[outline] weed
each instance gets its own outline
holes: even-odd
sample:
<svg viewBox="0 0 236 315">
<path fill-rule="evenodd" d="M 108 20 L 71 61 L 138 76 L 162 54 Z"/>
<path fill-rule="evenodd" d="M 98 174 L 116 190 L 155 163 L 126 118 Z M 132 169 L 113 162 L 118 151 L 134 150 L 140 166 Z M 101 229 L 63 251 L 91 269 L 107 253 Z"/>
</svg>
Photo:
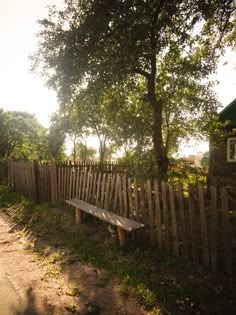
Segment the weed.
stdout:
<svg viewBox="0 0 236 315">
<path fill-rule="evenodd" d="M 47 270 L 46 275 L 50 277 L 51 278 L 57 278 L 59 274 L 60 273 L 58 269 L 53 266 L 49 265 L 48 267 L 47 265 Z"/>
<path fill-rule="evenodd" d="M 163 314 L 161 309 L 158 307 L 154 307 L 151 312 L 150 315 L 159 315 Z"/>
<path fill-rule="evenodd" d="M 61 261 L 62 259 L 61 255 L 57 254 L 55 254 L 49 259 L 49 263 L 55 264 L 56 263 Z"/>
<path fill-rule="evenodd" d="M 65 308 L 68 312 L 72 313 L 76 313 L 76 306 L 74 305 L 70 306 L 65 306 Z"/>
<path fill-rule="evenodd" d="M 68 289 L 70 290 L 66 291 L 66 295 L 76 297 L 80 296 L 80 290 L 77 288 L 71 288 L 73 289 Z"/>
<path fill-rule="evenodd" d="M 153 306 L 156 300 L 155 293 L 148 288 L 147 288 L 145 284 L 141 283 L 136 286 L 133 291 L 135 295 L 140 301 L 142 303 L 147 307 L 149 308 L 149 307 Z"/>
</svg>

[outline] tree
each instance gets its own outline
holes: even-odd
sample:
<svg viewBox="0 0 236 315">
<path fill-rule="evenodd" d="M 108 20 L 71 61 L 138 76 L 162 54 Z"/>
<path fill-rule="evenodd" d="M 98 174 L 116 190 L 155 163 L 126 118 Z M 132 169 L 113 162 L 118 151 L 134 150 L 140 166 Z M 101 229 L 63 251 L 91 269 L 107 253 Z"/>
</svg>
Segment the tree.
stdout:
<svg viewBox="0 0 236 315">
<path fill-rule="evenodd" d="M 54 160 L 59 162 L 63 161 L 65 157 L 65 152 L 64 154 L 65 148 L 65 143 L 66 137 L 64 120 L 62 118 L 59 113 L 54 113 L 51 118 L 50 126 L 47 133 L 47 156 L 49 160 Z"/>
<path fill-rule="evenodd" d="M 96 149 L 90 146 L 88 146 L 86 141 L 84 142 L 79 142 L 77 146 L 79 154 L 79 159 L 84 162 L 88 161 L 89 160 L 93 160 L 95 156 L 96 152 Z"/>
<path fill-rule="evenodd" d="M 120 85 L 127 81 L 141 76 L 145 79 L 146 93 L 147 100 L 151 110 L 152 139 L 160 174 L 165 174 L 168 168 L 169 162 L 163 138 L 163 109 L 168 107 L 163 91 L 163 75 L 177 77 L 180 73 L 186 77 L 192 75 L 197 80 L 205 78 L 215 70 L 219 52 L 222 47 L 222 39 L 230 27 L 229 19 L 234 9 L 234 0 L 218 1 L 188 0 L 174 0 L 170 1 L 156 0 L 129 0 L 125 1 L 121 0 L 110 1 L 106 0 L 97 1 L 89 0 L 65 0 L 65 10 L 61 11 L 51 8 L 48 18 L 40 21 L 42 28 L 38 35 L 39 39 L 39 48 L 33 57 L 34 67 L 46 76 L 48 85 L 57 90 L 61 102 L 66 103 L 77 95 L 80 88 L 88 82 L 98 82 L 103 89 Z"/>
<path fill-rule="evenodd" d="M 46 129 L 42 127 L 35 117 L 35 116 L 26 112 L 14 111 L 4 111 L 0 108 L 0 159 L 7 159 L 11 157 L 15 158 L 34 159 L 45 159 L 46 153 Z"/>
</svg>

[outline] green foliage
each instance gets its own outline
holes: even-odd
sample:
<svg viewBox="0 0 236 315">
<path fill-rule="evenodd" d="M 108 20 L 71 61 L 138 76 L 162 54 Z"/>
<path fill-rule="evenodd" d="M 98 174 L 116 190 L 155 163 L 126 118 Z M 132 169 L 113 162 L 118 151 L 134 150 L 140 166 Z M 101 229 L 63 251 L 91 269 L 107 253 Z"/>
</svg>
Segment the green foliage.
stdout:
<svg viewBox="0 0 236 315">
<path fill-rule="evenodd" d="M 208 76 L 213 73 L 224 44 L 223 38 L 231 29 L 230 17 L 234 10 L 234 0 L 228 0 L 226 4 L 220 1 L 211 2 L 199 0 L 163 1 L 158 0 L 146 1 L 123 0 L 107 1 L 78 0 L 76 1 L 66 0 L 63 11 L 51 7 L 48 18 L 39 21 L 41 29 L 38 35 L 39 41 L 38 49 L 32 58 L 32 68 L 45 76 L 48 85 L 56 90 L 62 106 L 73 104 L 78 104 L 80 114 L 86 111 L 86 121 L 90 123 L 100 142 L 100 160 L 104 159 L 107 141 L 127 144 L 134 138 L 152 142 L 160 174 L 166 174 L 169 164 L 168 158 L 171 152 L 177 148 L 179 139 L 188 136 L 189 132 L 196 133 L 196 126 L 201 127 L 200 121 L 207 121 L 216 110 L 218 105 L 210 83 L 205 83 Z M 135 88 L 140 85 L 142 92 L 138 95 L 142 100 L 138 106 L 137 115 L 127 109 L 136 97 Z M 129 128 L 125 116 L 128 112 L 129 117 L 134 117 Z M 111 107 L 112 102 L 114 111 L 112 118 L 107 109 Z M 117 93 L 122 87 L 125 93 Z M 144 136 L 139 137 L 142 128 Z M 116 97 L 112 91 L 116 91 Z"/>
<path fill-rule="evenodd" d="M 79 155 L 79 160 L 84 162 L 89 160 L 93 160 L 95 157 L 97 151 L 96 150 L 96 149 L 90 146 L 87 146 L 86 141 L 85 143 L 79 142 L 77 145 L 77 147 Z"/>
<path fill-rule="evenodd" d="M 172 184 L 174 184 L 181 183 L 187 187 L 190 184 L 195 185 L 196 183 L 200 183 L 204 185 L 206 184 L 206 175 L 207 177 L 206 171 L 204 168 L 196 167 L 192 167 L 188 162 L 183 159 L 171 159 L 170 168 L 168 174 L 168 181 Z"/>
<path fill-rule="evenodd" d="M 51 122 L 47 135 L 47 156 L 49 160 L 54 160 L 60 162 L 64 160 L 65 156 L 64 151 L 65 147 L 64 144 L 66 139 L 65 128 L 65 124 L 63 119 L 58 113 L 54 113 L 52 117 L 51 118 Z"/>
<path fill-rule="evenodd" d="M 155 294 L 148 288 L 142 283 L 136 286 L 134 290 L 135 294 L 138 298 L 146 307 L 150 307 L 154 305 L 156 300 Z"/>
<path fill-rule="evenodd" d="M 46 143 L 46 129 L 41 126 L 37 120 L 34 115 L 25 112 L 15 111 L 4 111 L 0 108 L 0 159 L 16 158 L 31 159 L 45 159 Z"/>
</svg>

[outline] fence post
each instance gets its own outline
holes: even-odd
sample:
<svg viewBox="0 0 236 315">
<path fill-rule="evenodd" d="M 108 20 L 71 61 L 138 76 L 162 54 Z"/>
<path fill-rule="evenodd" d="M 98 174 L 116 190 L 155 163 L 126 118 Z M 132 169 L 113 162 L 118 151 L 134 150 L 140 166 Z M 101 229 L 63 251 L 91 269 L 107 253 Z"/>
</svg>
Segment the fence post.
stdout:
<svg viewBox="0 0 236 315">
<path fill-rule="evenodd" d="M 52 204 L 56 204 L 57 200 L 57 170 L 55 162 L 52 161 L 50 164 L 50 186 L 51 196 L 51 200 L 50 200 Z"/>
<path fill-rule="evenodd" d="M 34 182 L 35 191 L 34 192 L 34 201 L 37 203 L 39 203 L 39 175 L 38 162 L 35 160 L 34 159 L 33 166 Z"/>
</svg>

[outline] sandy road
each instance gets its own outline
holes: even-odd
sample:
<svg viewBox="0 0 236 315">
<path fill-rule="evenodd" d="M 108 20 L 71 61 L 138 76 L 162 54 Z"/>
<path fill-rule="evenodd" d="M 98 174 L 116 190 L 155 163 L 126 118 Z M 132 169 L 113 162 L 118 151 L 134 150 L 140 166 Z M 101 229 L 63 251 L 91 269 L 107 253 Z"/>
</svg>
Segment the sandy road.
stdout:
<svg viewBox="0 0 236 315">
<path fill-rule="evenodd" d="M 19 313 L 23 310 L 23 307 L 21 299 L 16 289 L 7 276 L 7 271 L 2 268 L 1 264 L 0 262 L 0 315 L 11 315 Z M 2 240 L 2 236 L 1 234 L 0 241 L 0 247 L 1 245 Z M 0 257 L 0 261 L 1 263 L 1 258 Z"/>
</svg>

